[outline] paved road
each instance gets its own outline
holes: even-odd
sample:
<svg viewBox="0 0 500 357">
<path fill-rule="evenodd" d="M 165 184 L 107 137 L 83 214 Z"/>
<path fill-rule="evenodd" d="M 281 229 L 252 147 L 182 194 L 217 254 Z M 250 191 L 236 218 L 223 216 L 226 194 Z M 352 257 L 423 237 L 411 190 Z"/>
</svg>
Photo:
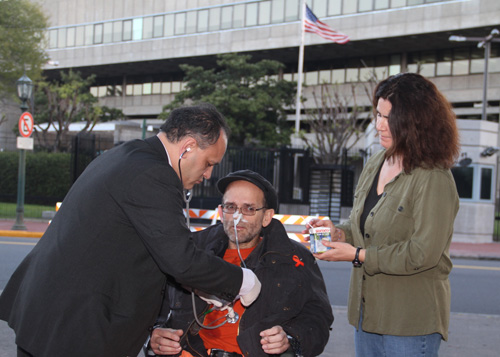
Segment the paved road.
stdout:
<svg viewBox="0 0 500 357">
<path fill-rule="evenodd" d="M 452 312 L 450 324 L 449 341 L 441 344 L 440 356 L 448 357 L 473 356 L 481 357 L 498 356 L 500 349 L 500 339 L 498 335 L 500 328 L 500 315 L 495 312 L 486 314 L 476 313 Z M 319 262 L 327 282 L 333 280 L 326 277 L 337 275 L 334 282 L 328 286 L 331 301 L 338 304 L 333 306 L 335 320 L 331 334 L 330 340 L 322 356 L 340 356 L 344 357 L 354 356 L 353 341 L 353 329 L 347 322 L 345 303 L 348 279 L 349 264 Z M 473 260 L 462 260 L 455 262 L 456 268 L 451 278 L 453 290 L 454 284 L 465 284 L 465 288 L 472 283 L 488 283 L 492 289 L 497 289 L 500 275 L 500 269 L 493 267 L 488 262 Z M 8 238 L 2 237 L 0 247 L 0 290 L 2 289 L 8 277 L 23 257 L 33 247 L 37 240 L 33 239 Z M 13 332 L 4 321 L 0 321 L 0 357 L 11 357 L 16 355 L 14 341 L 15 337 Z M 471 305 L 470 298 L 480 309 L 484 303 L 477 303 L 479 297 L 486 295 L 476 288 L 470 288 L 459 293 Z M 492 292 L 486 297 L 494 300 L 498 308 L 498 294 Z M 342 272 L 334 273 L 334 269 Z M 451 311 L 456 311 L 453 306 Z M 498 266 L 498 262 L 492 265 Z"/>
</svg>

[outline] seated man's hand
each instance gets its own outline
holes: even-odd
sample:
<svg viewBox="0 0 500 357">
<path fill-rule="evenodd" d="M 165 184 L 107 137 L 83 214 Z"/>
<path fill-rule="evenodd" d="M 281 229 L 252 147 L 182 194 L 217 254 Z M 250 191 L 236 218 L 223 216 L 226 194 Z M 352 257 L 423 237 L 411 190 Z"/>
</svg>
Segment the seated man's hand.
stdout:
<svg viewBox="0 0 500 357">
<path fill-rule="evenodd" d="M 168 328 L 157 328 L 152 331 L 150 342 L 150 345 L 153 352 L 158 355 L 172 355 L 179 354 L 182 350 L 181 346 L 179 342 L 181 337 L 183 334 L 183 330 L 176 330 Z"/>
<path fill-rule="evenodd" d="M 262 348 L 266 354 L 279 354 L 283 353 L 288 350 L 290 346 L 289 341 L 285 332 L 281 326 L 275 326 L 271 328 L 260 332 Z"/>
</svg>

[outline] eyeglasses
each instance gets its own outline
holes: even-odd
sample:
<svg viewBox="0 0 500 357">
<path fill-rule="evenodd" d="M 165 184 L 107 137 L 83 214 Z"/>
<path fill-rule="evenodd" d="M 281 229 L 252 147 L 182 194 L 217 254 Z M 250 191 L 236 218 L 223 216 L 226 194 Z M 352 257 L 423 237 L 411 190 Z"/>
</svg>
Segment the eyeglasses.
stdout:
<svg viewBox="0 0 500 357">
<path fill-rule="evenodd" d="M 239 207 L 236 205 L 232 203 L 228 203 L 224 204 L 221 204 L 222 210 L 225 213 L 229 214 L 233 214 L 237 211 L 240 211 L 243 215 L 252 216 L 256 214 L 256 212 L 261 210 L 266 209 L 266 207 L 256 208 L 253 206 L 246 204 L 241 207 Z"/>
</svg>

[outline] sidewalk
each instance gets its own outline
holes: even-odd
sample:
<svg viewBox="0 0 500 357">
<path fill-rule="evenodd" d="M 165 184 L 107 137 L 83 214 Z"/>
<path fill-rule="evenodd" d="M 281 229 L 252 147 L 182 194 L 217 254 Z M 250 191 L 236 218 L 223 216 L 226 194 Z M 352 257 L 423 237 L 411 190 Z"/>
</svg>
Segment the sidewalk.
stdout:
<svg viewBox="0 0 500 357">
<path fill-rule="evenodd" d="M 486 243 L 467 243 L 451 242 L 450 252 L 451 258 L 481 259 L 490 260 L 500 260 L 500 242 Z M 11 227 L 15 224 L 15 219 L 0 219 L 0 237 L 21 237 L 40 238 L 45 231 L 48 225 L 48 221 L 44 220 L 25 220 L 24 223 L 27 229 L 26 231 L 13 231 Z"/>
</svg>

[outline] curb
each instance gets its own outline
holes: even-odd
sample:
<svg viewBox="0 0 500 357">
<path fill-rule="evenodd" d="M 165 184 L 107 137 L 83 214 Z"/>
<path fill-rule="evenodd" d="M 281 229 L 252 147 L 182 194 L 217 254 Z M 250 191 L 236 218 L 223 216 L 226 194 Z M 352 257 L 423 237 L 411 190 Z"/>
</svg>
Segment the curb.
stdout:
<svg viewBox="0 0 500 357">
<path fill-rule="evenodd" d="M 26 231 L 6 230 L 0 230 L 0 237 L 15 237 L 36 238 L 40 238 L 43 236 L 44 232 L 32 232 Z"/>
</svg>

